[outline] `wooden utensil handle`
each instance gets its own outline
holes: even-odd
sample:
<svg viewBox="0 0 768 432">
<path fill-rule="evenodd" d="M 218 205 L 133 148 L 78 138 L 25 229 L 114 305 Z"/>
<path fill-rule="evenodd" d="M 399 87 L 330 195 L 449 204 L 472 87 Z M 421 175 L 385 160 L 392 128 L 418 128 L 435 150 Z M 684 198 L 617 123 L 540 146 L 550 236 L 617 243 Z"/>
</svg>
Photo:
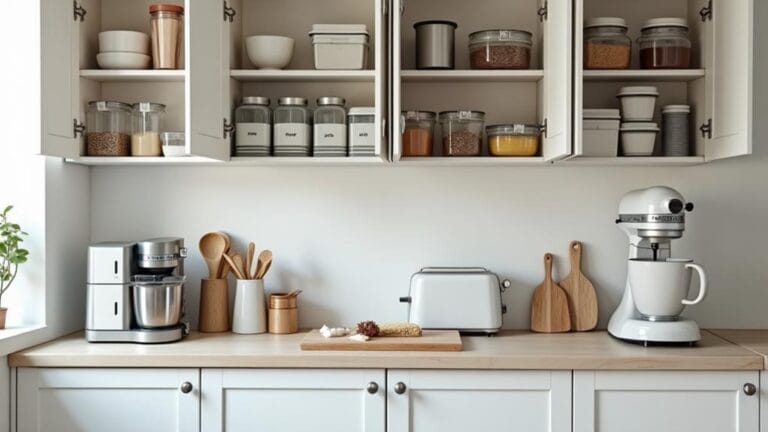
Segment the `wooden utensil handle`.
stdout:
<svg viewBox="0 0 768 432">
<path fill-rule="evenodd" d="M 548 282 L 552 280 L 552 274 L 553 258 L 552 254 L 548 253 L 547 252 L 544 256 L 545 274 L 545 278 Z"/>
<path fill-rule="evenodd" d="M 569 251 L 571 266 L 572 271 L 576 270 L 580 271 L 583 246 L 580 241 L 572 241 L 569 246 Z"/>
<path fill-rule="evenodd" d="M 227 254 L 222 255 L 229 265 L 231 270 L 234 272 L 239 279 L 246 279 L 246 278 L 241 272 L 239 268 L 235 263 L 233 259 Z"/>
</svg>

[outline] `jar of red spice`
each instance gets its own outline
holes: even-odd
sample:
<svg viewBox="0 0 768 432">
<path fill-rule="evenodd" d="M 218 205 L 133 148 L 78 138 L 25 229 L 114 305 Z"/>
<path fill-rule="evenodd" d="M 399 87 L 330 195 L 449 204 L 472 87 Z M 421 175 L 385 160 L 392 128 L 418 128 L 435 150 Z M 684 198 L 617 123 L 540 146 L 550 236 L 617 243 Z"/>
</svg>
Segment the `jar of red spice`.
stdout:
<svg viewBox="0 0 768 432">
<path fill-rule="evenodd" d="M 689 38 L 687 20 L 680 18 L 656 18 L 648 20 L 643 26 L 641 36 L 638 40 L 640 47 L 641 68 L 646 69 L 685 69 L 691 66 L 691 42 Z"/>
<path fill-rule="evenodd" d="M 432 155 L 433 149 L 433 137 L 435 124 L 437 116 L 435 112 L 427 111 L 402 111 L 401 118 L 403 126 L 402 141 L 402 156 L 409 157 L 427 157 Z"/>
</svg>

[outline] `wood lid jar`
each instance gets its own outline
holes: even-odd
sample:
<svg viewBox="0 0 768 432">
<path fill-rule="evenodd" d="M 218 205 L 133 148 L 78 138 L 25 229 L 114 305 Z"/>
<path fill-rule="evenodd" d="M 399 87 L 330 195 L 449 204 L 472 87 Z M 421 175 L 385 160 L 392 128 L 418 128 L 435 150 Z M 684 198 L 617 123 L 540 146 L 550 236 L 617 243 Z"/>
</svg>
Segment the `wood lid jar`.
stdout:
<svg viewBox="0 0 768 432">
<path fill-rule="evenodd" d="M 269 296 L 269 333 L 280 334 L 289 334 L 298 332 L 298 319 L 297 294 L 276 293 Z"/>
</svg>

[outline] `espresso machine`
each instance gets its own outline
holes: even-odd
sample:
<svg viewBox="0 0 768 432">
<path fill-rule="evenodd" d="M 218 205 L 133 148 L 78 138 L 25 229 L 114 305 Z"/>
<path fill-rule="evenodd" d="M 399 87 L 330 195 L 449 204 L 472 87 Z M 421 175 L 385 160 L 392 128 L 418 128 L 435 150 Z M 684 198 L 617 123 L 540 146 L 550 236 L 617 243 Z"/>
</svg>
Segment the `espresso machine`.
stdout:
<svg viewBox="0 0 768 432">
<path fill-rule="evenodd" d="M 181 321 L 183 312 L 183 285 L 185 280 L 183 262 L 186 256 L 183 238 L 168 237 L 150 239 L 138 242 L 104 242 L 91 245 L 88 250 L 86 339 L 90 342 L 123 342 L 149 344 L 174 342 L 179 340 L 188 333 L 188 326 Z"/>
<path fill-rule="evenodd" d="M 693 204 L 685 201 L 684 197 L 674 189 L 663 186 L 658 186 L 629 192 L 621 200 L 619 206 L 619 217 L 616 221 L 619 228 L 629 237 L 629 260 L 665 261 L 671 257 L 671 241 L 682 237 L 685 227 L 685 212 L 693 211 Z M 700 339 L 700 331 L 696 322 L 681 315 L 662 320 L 642 315 L 636 307 L 629 276 L 628 275 L 623 297 L 620 304 L 610 319 L 608 330 L 611 335 L 620 339 L 648 344 L 681 343 L 693 344 Z"/>
</svg>

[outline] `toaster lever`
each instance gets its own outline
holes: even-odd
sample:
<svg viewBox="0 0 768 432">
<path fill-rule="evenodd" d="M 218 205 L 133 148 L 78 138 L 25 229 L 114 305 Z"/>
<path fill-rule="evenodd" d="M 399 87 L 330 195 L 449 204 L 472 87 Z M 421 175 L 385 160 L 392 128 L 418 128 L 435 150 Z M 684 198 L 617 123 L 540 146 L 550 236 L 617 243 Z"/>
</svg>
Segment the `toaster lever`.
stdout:
<svg viewBox="0 0 768 432">
<path fill-rule="evenodd" d="M 407 297 L 400 297 L 399 300 L 400 303 L 411 303 L 412 299 L 410 296 L 405 296 Z"/>
</svg>

